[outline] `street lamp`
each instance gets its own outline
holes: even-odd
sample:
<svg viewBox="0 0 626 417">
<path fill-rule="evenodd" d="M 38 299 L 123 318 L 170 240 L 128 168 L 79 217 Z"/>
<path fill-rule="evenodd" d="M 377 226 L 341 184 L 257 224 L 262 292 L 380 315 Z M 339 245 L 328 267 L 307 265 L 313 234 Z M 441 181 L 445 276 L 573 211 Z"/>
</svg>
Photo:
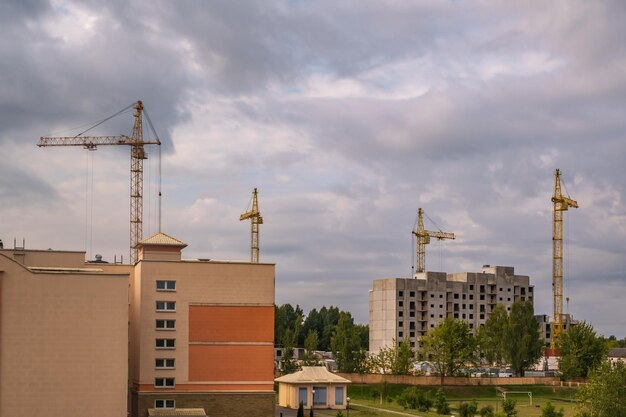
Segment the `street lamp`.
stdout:
<svg viewBox="0 0 626 417">
<path fill-rule="evenodd" d="M 347 404 L 347 417 L 349 417 L 350 403 L 350 397 L 348 397 L 346 398 Z"/>
<path fill-rule="evenodd" d="M 314 417 L 314 406 L 315 396 L 314 398 L 315 393 L 315 389 L 312 389 L 312 400 L 310 412 L 310 417 Z"/>
</svg>

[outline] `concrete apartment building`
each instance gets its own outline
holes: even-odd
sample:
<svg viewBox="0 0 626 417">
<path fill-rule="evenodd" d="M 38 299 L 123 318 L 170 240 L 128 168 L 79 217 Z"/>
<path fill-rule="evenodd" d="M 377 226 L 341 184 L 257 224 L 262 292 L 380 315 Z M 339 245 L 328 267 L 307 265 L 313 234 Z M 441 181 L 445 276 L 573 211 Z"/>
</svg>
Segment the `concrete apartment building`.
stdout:
<svg viewBox="0 0 626 417">
<path fill-rule="evenodd" d="M 530 284 L 528 276 L 515 275 L 513 267 L 483 265 L 481 272 L 464 272 L 460 273 L 428 272 L 416 273 L 414 278 L 391 278 L 374 280 L 372 289 L 369 293 L 369 340 L 370 352 L 376 353 L 382 348 L 408 338 L 413 347 L 419 347 L 419 339 L 446 317 L 452 317 L 468 322 L 472 331 L 485 323 L 496 304 L 503 304 L 508 311 L 514 302 L 528 300 L 533 301 L 533 288 Z"/>
<path fill-rule="evenodd" d="M 161 232 L 139 243 L 139 259 L 135 265 L 84 263 L 84 252 L 0 250 L 0 416 L 118 416 L 179 415 L 185 409 L 202 409 L 210 416 L 268 416 L 274 414 L 273 365 L 274 265 L 208 260 L 182 260 L 182 249 L 187 245 Z"/>
</svg>

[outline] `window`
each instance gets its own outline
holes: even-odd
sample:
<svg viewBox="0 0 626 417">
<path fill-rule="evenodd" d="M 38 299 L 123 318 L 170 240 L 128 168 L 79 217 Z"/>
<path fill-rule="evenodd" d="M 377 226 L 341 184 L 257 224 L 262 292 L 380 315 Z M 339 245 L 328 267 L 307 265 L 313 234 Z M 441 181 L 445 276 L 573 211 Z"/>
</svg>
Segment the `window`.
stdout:
<svg viewBox="0 0 626 417">
<path fill-rule="evenodd" d="M 157 280 L 156 283 L 156 290 L 159 291 L 175 291 L 176 289 L 176 281 L 170 280 Z"/>
<path fill-rule="evenodd" d="M 410 297 L 415 297 L 415 292 L 414 291 L 410 291 Z"/>
<path fill-rule="evenodd" d="M 410 332 L 409 336 L 410 338 L 414 338 L 415 336 L 415 332 L 413 331 L 411 332 Z"/>
<path fill-rule="evenodd" d="M 473 300 L 474 298 L 473 294 L 470 294 L 469 296 L 469 300 Z"/>
<path fill-rule="evenodd" d="M 400 338 L 403 337 L 403 331 L 399 331 L 398 333 L 398 337 Z"/>
<path fill-rule="evenodd" d="M 403 322 L 401 321 L 398 322 L 398 327 L 403 327 Z"/>
<path fill-rule="evenodd" d="M 430 297 L 433 298 L 434 298 L 434 294 L 430 294 Z"/>
<path fill-rule="evenodd" d="M 459 314 L 457 313 L 455 313 L 454 316 L 455 319 L 458 319 L 459 318 Z"/>
<path fill-rule="evenodd" d="M 430 317 L 433 318 L 434 318 L 434 314 L 430 314 Z"/>
<path fill-rule="evenodd" d="M 403 311 L 399 311 L 398 313 L 399 317 L 403 317 Z"/>
<path fill-rule="evenodd" d="M 508 299 L 507 297 L 507 301 L 510 302 L 511 300 L 510 296 Z"/>
<path fill-rule="evenodd" d="M 503 288 L 500 287 L 499 290 L 500 292 L 503 291 Z"/>
<path fill-rule="evenodd" d="M 155 387 L 160 388 L 170 388 L 175 387 L 175 378 L 155 378 L 154 385 Z"/>
<path fill-rule="evenodd" d="M 155 368 L 158 369 L 174 369 L 175 367 L 175 359 L 173 358 L 159 358 L 155 359 Z"/>
<path fill-rule="evenodd" d="M 480 300 L 485 300 L 485 295 L 483 294 L 480 295 Z"/>
<path fill-rule="evenodd" d="M 473 314 L 469 314 L 469 319 L 473 319 L 474 317 L 474 315 Z"/>
<path fill-rule="evenodd" d="M 173 312 L 176 311 L 176 305 L 175 301 L 156 301 L 156 310 L 159 311 Z"/>
<path fill-rule="evenodd" d="M 154 403 L 154 408 L 161 409 L 174 409 L 175 407 L 175 400 L 171 399 L 156 399 Z"/>
<path fill-rule="evenodd" d="M 403 291 L 399 291 L 398 295 L 400 296 L 398 297 L 403 297 Z"/>
<path fill-rule="evenodd" d="M 442 307 L 443 309 L 443 305 L 439 305 L 440 310 Z"/>
<path fill-rule="evenodd" d="M 175 328 L 175 320 L 165 320 L 157 319 L 156 322 L 156 329 L 159 330 L 174 330 Z"/>
<path fill-rule="evenodd" d="M 441 294 L 440 293 L 439 298 L 443 298 L 443 295 Z"/>
<path fill-rule="evenodd" d="M 155 347 L 158 349 L 174 349 L 175 347 L 175 339 L 156 339 L 155 343 Z"/>
<path fill-rule="evenodd" d="M 440 313 L 439 318 L 443 318 L 443 315 L 441 314 Z"/>
<path fill-rule="evenodd" d="M 473 304 L 470 304 L 469 307 L 470 310 L 473 310 L 474 306 Z"/>
<path fill-rule="evenodd" d="M 469 285 L 469 289 L 470 291 L 474 290 L 474 285 L 472 284 Z"/>
<path fill-rule="evenodd" d="M 411 301 L 409 307 L 409 308 L 414 310 L 415 308 L 415 302 L 413 301 Z"/>
<path fill-rule="evenodd" d="M 462 314 L 462 319 L 466 319 L 466 314 Z"/>
<path fill-rule="evenodd" d="M 466 300 L 466 294 L 462 294 L 462 299 L 465 300 Z"/>
<path fill-rule="evenodd" d="M 459 294 L 457 293 L 454 294 L 454 299 L 459 299 Z"/>
<path fill-rule="evenodd" d="M 435 308 L 435 306 L 436 305 L 432 304 L 431 303 L 430 308 Z"/>
<path fill-rule="evenodd" d="M 507 288 L 507 292 L 510 292 L 511 290 L 511 288 Z"/>
<path fill-rule="evenodd" d="M 414 311 L 410 311 L 410 317 L 415 317 L 415 312 Z"/>
<path fill-rule="evenodd" d="M 343 405 L 344 401 L 344 387 L 335 387 L 335 405 Z"/>
<path fill-rule="evenodd" d="M 485 315 L 484 314 L 480 314 L 480 318 L 482 321 L 485 317 Z"/>
<path fill-rule="evenodd" d="M 398 303 L 399 307 L 403 307 L 403 301 L 399 301 L 399 305 Z"/>
</svg>

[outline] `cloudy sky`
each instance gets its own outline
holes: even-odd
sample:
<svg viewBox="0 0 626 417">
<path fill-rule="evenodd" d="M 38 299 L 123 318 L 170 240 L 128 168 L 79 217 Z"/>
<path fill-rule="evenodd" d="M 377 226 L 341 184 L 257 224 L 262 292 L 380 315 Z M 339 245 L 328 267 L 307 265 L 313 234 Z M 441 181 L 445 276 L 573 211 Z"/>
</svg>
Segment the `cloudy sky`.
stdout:
<svg viewBox="0 0 626 417">
<path fill-rule="evenodd" d="M 0 237 L 8 248 L 25 238 L 27 248 L 85 250 L 90 260 L 97 252 L 111 262 L 115 255 L 128 259 L 129 149 L 110 146 L 91 153 L 80 148 L 37 148 L 40 135 L 73 135 L 141 98 L 162 142 L 162 231 L 188 243 L 187 258 L 249 259 L 249 223 L 239 222 L 239 214 L 247 209 L 253 187 L 259 187 L 260 208 L 266 223 L 261 228 L 261 261 L 276 263 L 276 301 L 311 308 L 331 304 L 352 312 L 358 322 L 368 322 L 367 296 L 373 278 L 410 276 L 413 254 L 411 235 L 418 206 L 429 215 L 425 227 L 457 233 L 455 242 L 434 242 L 427 248 L 427 270 L 479 271 L 483 264 L 514 266 L 517 273 L 530 276 L 536 290 L 536 313 L 552 313 L 552 195 L 555 168 L 561 168 L 566 191 L 581 205 L 566 216 L 565 286 L 570 298 L 569 311 L 604 334 L 625 337 L 626 249 L 626 167 L 626 3 L 622 1 L 369 1 L 305 0 L 221 1 L 84 1 L 2 0 L 0 6 Z M 144 236 L 157 231 L 158 150 L 151 148 L 145 166 Z M 130 134 L 133 123 L 130 111 L 97 128 L 97 134 Z"/>
</svg>

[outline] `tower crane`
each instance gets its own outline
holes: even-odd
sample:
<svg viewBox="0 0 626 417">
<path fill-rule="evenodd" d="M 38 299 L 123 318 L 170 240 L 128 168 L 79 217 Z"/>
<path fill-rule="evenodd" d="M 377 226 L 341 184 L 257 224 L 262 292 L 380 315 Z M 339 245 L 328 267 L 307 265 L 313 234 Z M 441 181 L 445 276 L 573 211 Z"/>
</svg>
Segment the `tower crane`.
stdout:
<svg viewBox="0 0 626 417">
<path fill-rule="evenodd" d="M 435 238 L 438 240 L 450 239 L 455 240 L 455 234 L 441 231 L 431 231 L 425 230 L 423 220 L 423 212 L 422 208 L 418 208 L 417 219 L 417 224 L 415 228 L 411 233 L 416 236 L 417 246 L 417 261 L 416 272 L 425 272 L 425 245 L 430 243 L 430 237 Z"/>
<path fill-rule="evenodd" d="M 131 147 L 130 158 L 130 263 L 134 264 L 137 260 L 138 250 L 135 245 L 143 238 L 143 160 L 148 158 L 143 145 L 161 145 L 157 137 L 155 141 L 143 141 L 143 101 L 138 101 L 115 114 L 119 114 L 135 105 L 134 124 L 131 136 L 124 135 L 104 136 L 82 136 L 82 133 L 73 137 L 41 137 L 37 146 L 41 147 L 60 146 L 81 146 L 89 150 L 96 150 L 98 146 L 113 145 L 126 145 Z"/>
<path fill-rule="evenodd" d="M 254 188 L 252 198 L 252 206 L 250 210 L 240 215 L 240 221 L 251 219 L 251 263 L 259 263 L 259 225 L 263 224 L 263 219 L 259 211 L 258 204 L 258 193 L 257 188 Z"/>
<path fill-rule="evenodd" d="M 578 204 L 575 200 L 563 195 L 561 189 L 560 170 L 556 168 L 555 175 L 555 179 L 554 194 L 551 200 L 553 203 L 553 300 L 554 304 L 551 349 L 556 349 L 559 338 L 563 330 L 563 212 L 571 208 L 578 208 Z"/>
</svg>

